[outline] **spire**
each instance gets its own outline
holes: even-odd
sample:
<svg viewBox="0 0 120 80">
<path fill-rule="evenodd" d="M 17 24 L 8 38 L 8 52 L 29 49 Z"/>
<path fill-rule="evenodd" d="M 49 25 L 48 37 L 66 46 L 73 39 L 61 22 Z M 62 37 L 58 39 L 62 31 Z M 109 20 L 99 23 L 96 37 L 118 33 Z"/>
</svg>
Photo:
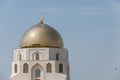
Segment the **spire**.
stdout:
<svg viewBox="0 0 120 80">
<path fill-rule="evenodd" d="M 44 17 L 45 19 L 44 13 L 42 13 L 42 17 L 40 19 L 40 23 L 43 24 L 44 22 Z"/>
</svg>

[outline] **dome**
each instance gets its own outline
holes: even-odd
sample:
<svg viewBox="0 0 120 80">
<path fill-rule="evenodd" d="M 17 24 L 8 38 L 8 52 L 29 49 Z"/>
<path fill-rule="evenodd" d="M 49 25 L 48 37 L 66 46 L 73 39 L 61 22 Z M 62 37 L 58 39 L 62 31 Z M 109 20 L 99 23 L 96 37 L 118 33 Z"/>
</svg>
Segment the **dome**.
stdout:
<svg viewBox="0 0 120 80">
<path fill-rule="evenodd" d="M 41 22 L 42 23 L 37 23 L 39 24 L 35 25 L 26 31 L 23 36 L 20 43 L 20 48 L 33 48 L 46 47 L 59 48 L 63 47 L 63 41 L 61 36 L 60 35 L 55 29 L 48 25 Z"/>
</svg>

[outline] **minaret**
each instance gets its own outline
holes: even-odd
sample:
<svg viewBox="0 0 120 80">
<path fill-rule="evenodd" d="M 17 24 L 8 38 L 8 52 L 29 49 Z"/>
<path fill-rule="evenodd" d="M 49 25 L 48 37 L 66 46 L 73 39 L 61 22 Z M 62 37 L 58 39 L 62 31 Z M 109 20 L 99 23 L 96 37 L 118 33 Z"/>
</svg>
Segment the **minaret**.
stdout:
<svg viewBox="0 0 120 80">
<path fill-rule="evenodd" d="M 46 24 L 44 24 L 44 18 L 42 17 L 39 23 L 33 26 L 25 32 L 21 40 L 19 49 L 14 50 L 13 55 L 14 53 L 14 59 L 12 63 L 12 72 L 10 78 L 10 80 L 70 80 L 69 75 L 69 68 L 68 55 L 68 51 L 67 49 L 63 47 L 63 42 L 62 38 L 58 32 L 53 28 L 50 26 Z"/>
</svg>

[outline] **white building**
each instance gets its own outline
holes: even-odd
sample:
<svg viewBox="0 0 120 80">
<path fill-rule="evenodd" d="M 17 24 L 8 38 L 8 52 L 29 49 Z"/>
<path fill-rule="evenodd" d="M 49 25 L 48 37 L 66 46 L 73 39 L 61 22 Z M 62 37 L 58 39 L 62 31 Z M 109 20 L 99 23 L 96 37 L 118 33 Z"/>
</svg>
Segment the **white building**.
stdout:
<svg viewBox="0 0 120 80">
<path fill-rule="evenodd" d="M 63 47 L 63 43 L 62 38 L 58 32 L 54 29 L 48 25 L 43 23 L 43 19 L 42 17 L 39 24 L 35 25 L 26 31 L 21 40 L 20 44 L 20 48 L 15 50 L 14 51 L 14 59 L 12 63 L 12 72 L 10 78 L 10 80 L 70 80 L 69 73 L 69 68 L 68 55 L 68 51 L 67 49 Z"/>
</svg>

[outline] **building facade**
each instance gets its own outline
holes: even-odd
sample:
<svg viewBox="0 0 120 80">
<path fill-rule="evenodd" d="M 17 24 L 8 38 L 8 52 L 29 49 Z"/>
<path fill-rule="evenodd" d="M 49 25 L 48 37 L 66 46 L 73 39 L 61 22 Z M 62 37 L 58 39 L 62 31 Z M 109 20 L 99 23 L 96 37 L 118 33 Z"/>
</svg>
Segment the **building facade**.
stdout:
<svg viewBox="0 0 120 80">
<path fill-rule="evenodd" d="M 70 80 L 69 73 L 69 66 L 68 55 L 68 51 L 65 47 L 64 49 L 62 37 L 60 35 L 55 29 L 48 25 L 43 23 L 43 18 L 41 18 L 40 22 L 36 25 L 35 25 L 26 31 L 23 36 L 20 43 L 20 48 L 15 50 L 14 49 L 13 55 L 14 53 L 14 59 L 12 63 L 12 72 L 10 78 L 10 80 Z"/>
</svg>

